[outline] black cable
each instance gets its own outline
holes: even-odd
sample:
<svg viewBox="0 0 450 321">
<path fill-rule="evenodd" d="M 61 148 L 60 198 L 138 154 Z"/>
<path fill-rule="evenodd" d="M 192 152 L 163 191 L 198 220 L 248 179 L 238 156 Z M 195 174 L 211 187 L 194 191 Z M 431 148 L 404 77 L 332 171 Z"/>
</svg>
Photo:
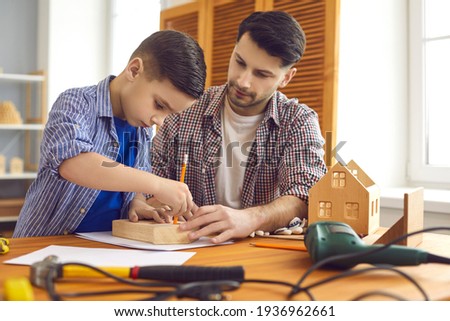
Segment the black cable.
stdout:
<svg viewBox="0 0 450 321">
<path fill-rule="evenodd" d="M 290 298 L 304 289 L 301 285 L 309 275 L 318 269 L 332 262 L 348 259 L 351 259 L 375 253 L 382 251 L 386 249 L 392 245 L 406 238 L 417 234 L 434 231 L 441 230 L 450 230 L 450 227 L 435 227 L 431 228 L 428 228 L 413 232 L 403 235 L 384 245 L 374 249 L 371 249 L 365 252 L 351 253 L 331 256 L 312 265 L 302 276 L 288 295 L 288 298 Z M 432 259 L 441 259 L 448 260 L 445 258 L 437 257 L 428 253 L 428 256 L 432 256 Z"/>
<path fill-rule="evenodd" d="M 384 266 L 380 265 L 378 266 L 374 266 L 362 269 L 353 270 L 349 270 L 345 271 L 333 276 L 324 279 L 311 284 L 305 287 L 300 288 L 299 293 L 304 292 L 302 291 L 310 290 L 314 288 L 342 278 L 354 276 L 365 273 L 378 270 L 385 270 L 389 271 L 394 272 L 402 276 L 413 284 L 424 297 L 425 300 L 428 301 L 429 297 L 421 286 L 410 276 L 404 272 L 390 266 Z"/>
<path fill-rule="evenodd" d="M 371 296 L 384 296 L 386 297 L 395 299 L 399 301 L 406 301 L 408 300 L 404 298 L 395 294 L 390 293 L 382 291 L 371 291 L 373 292 L 368 292 L 358 296 L 352 299 L 352 301 L 359 301 L 363 299 L 367 298 Z"/>
<path fill-rule="evenodd" d="M 292 288 L 296 285 L 295 284 L 283 281 L 273 280 L 255 279 L 245 279 L 240 283 L 260 283 L 271 284 L 287 286 L 291 288 Z"/>
</svg>

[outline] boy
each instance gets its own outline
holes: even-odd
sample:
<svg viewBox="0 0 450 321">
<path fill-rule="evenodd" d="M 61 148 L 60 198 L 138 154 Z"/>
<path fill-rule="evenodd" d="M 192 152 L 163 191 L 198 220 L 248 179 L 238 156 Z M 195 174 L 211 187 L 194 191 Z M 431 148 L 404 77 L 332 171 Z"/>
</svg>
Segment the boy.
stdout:
<svg viewBox="0 0 450 321">
<path fill-rule="evenodd" d="M 206 75 L 206 69 L 202 50 L 191 37 L 181 32 L 167 30 L 154 33 L 142 42 L 132 55 L 125 69 L 117 77 L 109 76 L 96 86 L 71 89 L 61 94 L 51 110 L 41 145 L 41 158 L 37 177 L 27 193 L 25 202 L 18 219 L 13 237 L 56 235 L 80 232 L 111 230 L 113 220 L 128 217 L 128 213 L 139 212 L 145 202 L 144 194 L 151 194 L 168 206 L 175 216 L 191 211 L 193 205 L 192 196 L 187 186 L 182 183 L 158 177 L 150 173 L 150 147 L 152 135 L 151 126 L 155 124 L 161 126 L 166 116 L 172 113 L 179 113 L 190 106 L 203 93 Z M 160 216 L 165 209 L 146 208 L 145 214 L 162 223 Z"/>
</svg>

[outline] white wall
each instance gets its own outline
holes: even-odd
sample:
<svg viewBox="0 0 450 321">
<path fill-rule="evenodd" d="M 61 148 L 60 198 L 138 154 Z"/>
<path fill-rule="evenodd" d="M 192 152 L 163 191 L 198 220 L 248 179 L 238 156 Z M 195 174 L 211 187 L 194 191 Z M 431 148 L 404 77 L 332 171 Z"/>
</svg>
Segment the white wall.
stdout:
<svg viewBox="0 0 450 321">
<path fill-rule="evenodd" d="M 122 71 L 128 62 L 131 55 L 143 40 L 153 33 L 159 30 L 160 26 L 160 0 L 110 0 L 112 5 L 111 12 L 111 34 L 110 53 L 111 57 L 109 70 L 112 74 L 117 75 Z M 130 17 L 134 18 L 133 23 L 130 23 Z"/>
<path fill-rule="evenodd" d="M 178 6 L 191 2 L 195 1 L 193 0 L 160 0 L 161 4 L 161 10 L 162 10 Z"/>
<path fill-rule="evenodd" d="M 347 161 L 355 160 L 380 187 L 405 185 L 407 145 L 408 92 L 407 83 L 408 76 L 407 17 L 408 11 L 407 0 L 341 0 L 339 71 L 337 141 L 348 141 L 338 153 Z"/>
<path fill-rule="evenodd" d="M 48 71 L 48 100 L 50 107 L 61 92 L 69 88 L 96 84 L 103 78 L 107 76 L 109 63 L 107 52 L 109 37 L 109 23 L 107 19 L 110 15 L 109 0 L 39 0 L 39 23 L 38 66 Z"/>
</svg>

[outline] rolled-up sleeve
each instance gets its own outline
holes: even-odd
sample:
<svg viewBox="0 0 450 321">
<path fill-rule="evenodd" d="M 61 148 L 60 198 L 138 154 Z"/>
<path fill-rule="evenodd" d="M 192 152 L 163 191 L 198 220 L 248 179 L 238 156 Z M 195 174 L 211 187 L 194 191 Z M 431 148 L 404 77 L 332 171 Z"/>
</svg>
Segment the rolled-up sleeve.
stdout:
<svg viewBox="0 0 450 321">
<path fill-rule="evenodd" d="M 323 158 L 324 154 L 323 146 L 325 141 L 321 135 L 317 114 L 311 110 L 301 112 L 300 116 L 295 118 L 291 125 L 289 132 L 289 139 L 285 146 L 286 148 L 283 154 L 284 155 L 280 166 L 279 176 L 280 180 L 280 195 L 294 195 L 300 198 L 307 204 L 308 202 L 309 189 L 326 173 L 327 169 Z"/>
<path fill-rule="evenodd" d="M 41 166 L 49 168 L 53 174 L 59 175 L 59 167 L 63 161 L 79 155 L 80 153 L 92 151 L 94 146 L 91 135 L 92 131 L 92 127 L 96 119 L 88 119 L 86 115 L 92 115 L 92 112 L 88 112 L 89 105 L 83 97 L 71 91 L 66 91 L 58 97 L 49 115 L 49 119 L 45 128 L 41 146 Z"/>
</svg>

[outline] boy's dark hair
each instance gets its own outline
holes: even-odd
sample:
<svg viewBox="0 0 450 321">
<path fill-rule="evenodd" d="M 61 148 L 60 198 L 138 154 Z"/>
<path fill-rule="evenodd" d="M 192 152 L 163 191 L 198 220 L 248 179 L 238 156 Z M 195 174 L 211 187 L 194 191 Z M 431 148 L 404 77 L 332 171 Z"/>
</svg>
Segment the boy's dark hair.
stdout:
<svg viewBox="0 0 450 321">
<path fill-rule="evenodd" d="M 162 30 L 154 33 L 145 39 L 133 53 L 130 60 L 138 57 L 142 59 L 144 63 L 144 68 L 147 79 L 151 80 L 155 79 L 160 80 L 168 79 L 175 87 L 188 95 L 197 99 L 203 94 L 206 80 L 206 68 L 203 51 L 195 40 L 187 34 L 182 32 L 171 30 Z"/>
<path fill-rule="evenodd" d="M 298 22 L 293 17 L 287 13 L 282 11 L 269 11 L 265 12 L 254 12 L 241 22 L 238 30 L 237 43 L 244 33 L 248 32 L 252 40 L 256 42 L 258 46 L 266 51 L 269 55 L 281 58 L 283 67 L 294 64 L 300 60 L 303 55 L 305 49 L 306 41 L 305 33 Z"/>
</svg>

